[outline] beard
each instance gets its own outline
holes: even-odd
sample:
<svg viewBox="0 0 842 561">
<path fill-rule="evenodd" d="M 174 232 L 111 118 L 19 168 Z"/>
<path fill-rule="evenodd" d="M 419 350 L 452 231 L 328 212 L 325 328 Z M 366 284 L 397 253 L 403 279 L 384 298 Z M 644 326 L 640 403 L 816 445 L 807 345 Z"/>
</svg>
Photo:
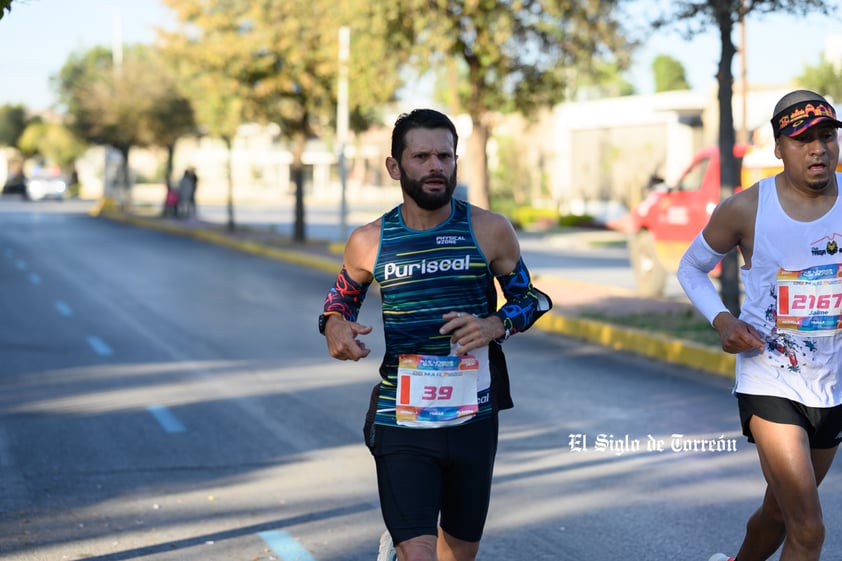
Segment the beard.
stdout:
<svg viewBox="0 0 842 561">
<path fill-rule="evenodd" d="M 408 177 L 401 167 L 401 173 L 400 184 L 403 192 L 413 200 L 420 208 L 430 211 L 436 210 L 450 203 L 457 184 L 457 172 L 455 167 L 449 178 L 442 174 L 431 174 L 423 177 L 418 180 L 412 179 Z M 433 179 L 438 179 L 443 181 L 445 185 L 444 192 L 428 193 L 423 190 L 423 183 Z"/>
<path fill-rule="evenodd" d="M 827 179 L 825 180 L 821 180 L 809 182 L 807 183 L 807 187 L 813 191 L 821 191 L 825 189 L 829 184 L 831 180 Z"/>
</svg>

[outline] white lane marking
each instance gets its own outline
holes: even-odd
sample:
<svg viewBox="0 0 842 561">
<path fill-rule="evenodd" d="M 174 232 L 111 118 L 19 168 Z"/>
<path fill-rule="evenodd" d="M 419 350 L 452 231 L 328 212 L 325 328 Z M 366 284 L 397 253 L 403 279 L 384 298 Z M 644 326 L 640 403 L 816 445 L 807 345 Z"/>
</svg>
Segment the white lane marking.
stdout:
<svg viewBox="0 0 842 561">
<path fill-rule="evenodd" d="M 71 317 L 75 314 L 68 304 L 63 301 L 55 301 L 54 306 L 59 313 L 65 317 Z"/>
<path fill-rule="evenodd" d="M 167 433 L 181 433 L 186 432 L 186 428 L 168 408 L 161 405 L 154 404 L 148 406 L 147 409 Z"/>
<path fill-rule="evenodd" d="M 96 353 L 101 356 L 109 356 L 113 354 L 112 350 L 103 340 L 98 337 L 94 336 L 87 337 L 87 342 Z"/>
<path fill-rule="evenodd" d="M 287 532 L 278 530 L 272 531 L 265 531 L 258 534 L 262 539 L 273 551 L 277 555 L 284 561 L 315 561 L 315 558 Z"/>
</svg>

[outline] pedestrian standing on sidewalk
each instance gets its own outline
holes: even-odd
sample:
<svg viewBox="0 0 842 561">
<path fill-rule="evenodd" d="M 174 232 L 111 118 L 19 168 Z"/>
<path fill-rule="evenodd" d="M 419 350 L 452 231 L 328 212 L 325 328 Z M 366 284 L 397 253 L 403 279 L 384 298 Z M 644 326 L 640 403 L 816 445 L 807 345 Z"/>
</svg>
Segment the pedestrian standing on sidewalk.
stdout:
<svg viewBox="0 0 842 561">
<path fill-rule="evenodd" d="M 358 337 L 371 333 L 373 327 L 357 323 L 358 312 L 372 280 L 379 283 L 386 350 L 379 370 L 381 381 L 374 387 L 364 427 L 364 439 L 375 460 L 381 509 L 386 526 L 378 559 L 394 559 L 393 541 L 400 561 L 472 561 L 476 556 L 487 515 L 498 433 L 497 411 L 512 407 L 502 342 L 515 333 L 525 331 L 552 305 L 548 297 L 532 286 L 513 227 L 505 217 L 451 197 L 457 184 L 457 131 L 448 116 L 425 108 L 399 116 L 392 134 L 391 154 L 386 160 L 387 173 L 402 186 L 403 202 L 373 222 L 355 229 L 347 241 L 343 266 L 327 297 L 318 324 L 332 358 L 357 361 L 371 352 Z M 497 310 L 495 277 L 507 302 Z"/>
<path fill-rule="evenodd" d="M 195 217 L 196 212 L 195 199 L 195 195 L 198 185 L 198 177 L 193 166 L 186 168 L 183 175 L 178 184 L 179 206 L 179 211 L 178 216 L 186 218 L 190 218 Z"/>
<path fill-rule="evenodd" d="M 708 223 L 683 256 L 677 275 L 686 293 L 720 335 L 723 350 L 736 354 L 736 383 L 734 388 L 744 435 L 755 444 L 767 486 L 760 508 L 749 518 L 743 542 L 735 558 L 716 553 L 709 561 L 764 561 L 782 546 L 780 561 L 819 561 L 825 533 L 818 487 L 830 468 L 842 436 L 842 252 L 842 203 L 839 196 L 840 174 L 835 172 L 839 159 L 838 128 L 842 127 L 831 104 L 818 93 L 799 89 L 784 96 L 774 108 L 772 122 L 776 156 L 783 161 L 783 171 L 731 196 L 718 205 Z M 722 303 L 708 275 L 726 253 L 737 246 L 745 262 L 741 272 L 746 297 L 739 318 L 733 316 Z"/>
</svg>

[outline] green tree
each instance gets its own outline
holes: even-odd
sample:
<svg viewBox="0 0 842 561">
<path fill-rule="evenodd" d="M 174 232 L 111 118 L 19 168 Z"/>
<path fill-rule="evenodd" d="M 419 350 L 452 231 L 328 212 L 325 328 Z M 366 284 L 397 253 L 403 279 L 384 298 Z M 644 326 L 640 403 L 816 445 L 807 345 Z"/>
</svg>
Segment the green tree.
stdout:
<svg viewBox="0 0 842 561">
<path fill-rule="evenodd" d="M 225 164 L 227 188 L 227 227 L 232 232 L 236 227 L 234 208 L 234 188 L 232 170 L 232 157 L 233 141 L 244 118 L 244 100 L 247 95 L 245 87 L 228 72 L 229 65 L 235 64 L 238 55 L 228 48 L 232 37 L 237 37 L 240 32 L 233 14 L 229 14 L 229 25 L 221 18 L 216 18 L 209 8 L 206 14 L 197 3 L 183 2 L 171 2 L 165 0 L 174 10 L 185 28 L 177 31 L 160 31 L 162 52 L 176 70 L 181 90 L 189 98 L 194 109 L 196 122 L 201 133 L 221 140 L 226 147 L 227 157 Z M 189 33 L 192 28 L 203 29 L 200 35 Z M 201 24 L 205 17 L 212 20 L 213 24 Z"/>
<path fill-rule="evenodd" d="M 6 12 L 11 12 L 11 5 L 13 1 L 14 0 L 0 0 L 0 19 L 2 19 Z"/>
<path fill-rule="evenodd" d="M 578 76 L 574 87 L 577 99 L 596 99 L 608 97 L 621 97 L 635 94 L 635 87 L 623 75 L 624 68 L 620 67 L 616 61 L 606 61 L 600 60 L 593 63 L 589 74 Z"/>
<path fill-rule="evenodd" d="M 736 136 L 734 127 L 732 103 L 733 93 L 733 79 L 732 64 L 736 49 L 732 38 L 734 27 L 750 15 L 759 15 L 782 12 L 804 15 L 814 10 L 829 16 L 838 12 L 835 3 L 824 0 L 676 0 L 664 6 L 664 13 L 653 21 L 653 26 L 656 30 L 665 26 L 676 25 L 682 28 L 685 36 L 689 38 L 713 24 L 720 32 L 721 50 L 718 70 L 719 146 L 721 158 L 720 182 L 722 199 L 730 196 L 739 182 L 739 163 L 733 152 Z M 739 262 L 736 251 L 731 251 L 722 262 L 721 283 L 721 292 L 724 303 L 733 314 L 738 314 L 740 309 L 739 276 Z"/>
<path fill-rule="evenodd" d="M 221 91 L 216 102 L 223 102 L 228 127 L 239 117 L 262 123 L 276 123 L 289 144 L 292 155 L 292 175 L 296 193 L 294 239 L 304 241 L 304 173 L 303 154 L 306 141 L 314 136 L 330 139 L 335 126 L 338 74 L 339 28 L 350 27 L 351 42 L 349 104 L 353 127 L 357 130 L 365 128 L 380 106 L 392 97 L 399 84 L 395 62 L 402 56 L 401 52 L 388 49 L 381 39 L 386 31 L 383 21 L 371 8 L 376 2 L 309 0 L 165 0 L 181 23 L 181 29 L 164 35 L 166 48 L 181 54 L 193 77 L 205 75 L 213 78 L 209 88 L 199 94 L 206 95 L 220 83 Z M 199 121 L 209 125 L 209 116 L 202 110 Z M 235 132 L 229 129 L 224 134 Z"/>
<path fill-rule="evenodd" d="M 842 60 L 833 61 L 823 58 L 817 65 L 805 67 L 804 71 L 797 80 L 806 88 L 821 93 L 826 96 L 832 98 L 835 103 L 842 103 Z"/>
<path fill-rule="evenodd" d="M 655 91 L 660 92 L 680 90 L 689 90 L 690 86 L 687 80 L 685 69 L 679 61 L 668 55 L 661 54 L 655 57 L 653 61 L 652 66 L 655 83 Z"/>
<path fill-rule="evenodd" d="M 120 182 L 124 190 L 129 188 L 129 156 L 131 148 L 154 145 L 167 148 L 170 153 L 176 139 L 192 129 L 192 113 L 186 99 L 180 96 L 175 83 L 175 78 L 155 52 L 139 45 L 124 49 L 125 57 L 116 64 L 111 51 L 103 47 L 96 47 L 84 53 L 72 55 L 54 80 L 60 101 L 66 106 L 70 129 L 82 139 L 92 144 L 111 145 L 123 156 Z M 118 192 L 117 196 L 125 203 L 126 193 Z M 171 157 L 168 161 L 171 170 Z"/>
<path fill-rule="evenodd" d="M 15 105 L 7 104 L 0 107 L 0 145 L 12 147 L 17 146 L 19 138 L 25 129 L 28 123 L 27 111 L 24 105 L 17 104 Z"/>
<path fill-rule="evenodd" d="M 167 155 L 165 170 L 165 182 L 168 188 L 172 186 L 173 164 L 175 148 L 177 141 L 184 136 L 195 131 L 195 121 L 194 110 L 190 100 L 180 91 L 177 85 L 175 75 L 164 65 L 162 60 L 154 61 L 160 68 L 157 85 L 158 91 L 153 103 L 147 107 L 144 126 L 144 144 L 165 148 Z"/>
<path fill-rule="evenodd" d="M 229 231 L 235 230 L 236 226 L 234 211 L 234 189 L 232 167 L 233 142 L 244 113 L 243 106 L 243 100 L 236 93 L 239 89 L 239 84 L 223 77 L 210 83 L 212 77 L 209 73 L 197 76 L 193 84 L 194 88 L 204 83 L 206 87 L 204 95 L 198 90 L 199 99 L 193 98 L 197 108 L 198 119 L 210 136 L 221 139 L 226 146 L 227 154 L 226 164 L 227 202 L 227 227 Z"/>
<path fill-rule="evenodd" d="M 466 171 L 472 202 L 486 207 L 489 203 L 489 183 L 486 147 L 493 130 L 496 114 L 518 111 L 528 117 L 569 97 L 585 76 L 594 76 L 598 61 L 610 61 L 621 69 L 626 67 L 629 44 L 621 32 L 621 0 L 597 2 L 582 0 L 486 0 L 398 0 L 377 4 L 377 9 L 390 23 L 392 49 L 410 49 L 422 70 L 456 60 L 467 87 L 459 90 L 459 105 L 472 119 L 472 133 L 468 139 L 470 158 L 467 162 Z"/>
<path fill-rule="evenodd" d="M 87 144 L 77 137 L 64 125 L 57 123 L 49 123 L 41 121 L 30 123 L 21 136 L 18 145 L 20 151 L 28 157 L 39 156 L 47 163 L 57 165 L 65 171 L 73 171 L 76 159 L 82 155 L 87 148 Z"/>
</svg>

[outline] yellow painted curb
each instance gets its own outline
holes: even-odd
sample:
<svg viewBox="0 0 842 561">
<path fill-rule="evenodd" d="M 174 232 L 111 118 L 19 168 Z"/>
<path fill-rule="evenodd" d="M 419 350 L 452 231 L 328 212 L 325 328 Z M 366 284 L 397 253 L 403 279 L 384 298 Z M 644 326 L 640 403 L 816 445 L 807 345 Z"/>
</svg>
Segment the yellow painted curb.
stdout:
<svg viewBox="0 0 842 561">
<path fill-rule="evenodd" d="M 306 266 L 331 273 L 338 273 L 339 265 L 333 260 L 303 253 L 298 251 L 292 251 L 265 245 L 254 241 L 233 239 L 221 233 L 209 230 L 185 228 L 177 224 L 169 223 L 155 219 L 128 215 L 119 211 L 115 211 L 107 205 L 103 205 L 94 215 L 120 222 L 148 228 L 159 231 L 193 238 L 253 254 L 284 261 L 299 265 Z"/>
<path fill-rule="evenodd" d="M 224 235 L 217 232 L 197 230 L 186 234 L 194 238 L 214 243 L 253 254 L 313 268 L 330 273 L 337 273 L 340 267 L 334 260 L 269 246 L 257 242 L 246 240 L 233 240 Z"/>
<path fill-rule="evenodd" d="M 592 342 L 616 350 L 625 351 L 692 368 L 727 377 L 733 377 L 735 370 L 735 356 L 714 348 L 685 341 L 676 340 L 643 330 L 618 326 L 595 320 L 568 317 L 550 312 L 541 317 L 534 327 L 547 331 Z"/>
</svg>

